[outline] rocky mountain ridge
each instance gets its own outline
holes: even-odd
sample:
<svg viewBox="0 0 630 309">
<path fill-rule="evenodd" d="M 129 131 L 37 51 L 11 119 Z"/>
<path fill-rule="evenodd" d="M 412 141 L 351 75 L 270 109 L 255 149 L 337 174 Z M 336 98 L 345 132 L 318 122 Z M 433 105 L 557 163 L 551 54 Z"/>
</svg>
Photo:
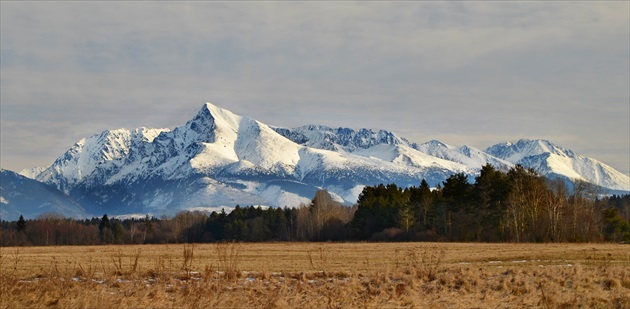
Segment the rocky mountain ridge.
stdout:
<svg viewBox="0 0 630 309">
<path fill-rule="evenodd" d="M 192 119 L 182 126 L 171 129 L 150 129 L 146 128 L 109 130 L 80 140 L 47 168 L 26 170 L 24 174 L 60 189 L 78 202 L 90 213 L 128 214 L 134 213 L 172 214 L 185 209 L 213 209 L 238 205 L 263 205 L 275 207 L 293 207 L 309 201 L 318 189 L 327 189 L 340 203 L 353 204 L 364 186 L 382 183 L 395 183 L 400 186 L 418 185 L 423 178 L 435 186 L 453 173 L 465 173 L 473 177 L 487 162 L 500 169 L 507 169 L 517 163 L 533 168 L 544 175 L 584 180 L 609 189 L 630 191 L 629 177 L 598 161 L 581 156 L 544 140 L 521 140 L 515 143 L 500 143 L 483 151 L 470 146 L 454 147 L 435 140 L 418 145 L 386 130 L 335 128 L 313 125 L 290 129 L 270 126 L 249 117 L 240 116 L 207 102 Z"/>
</svg>

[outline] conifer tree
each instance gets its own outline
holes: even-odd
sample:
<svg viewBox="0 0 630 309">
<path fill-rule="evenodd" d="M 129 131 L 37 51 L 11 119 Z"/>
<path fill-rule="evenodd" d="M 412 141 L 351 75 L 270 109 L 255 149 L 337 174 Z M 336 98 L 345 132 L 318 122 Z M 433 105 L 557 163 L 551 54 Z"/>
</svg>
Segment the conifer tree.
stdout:
<svg viewBox="0 0 630 309">
<path fill-rule="evenodd" d="M 26 228 L 26 222 L 22 215 L 20 215 L 19 220 L 17 222 L 17 231 L 20 232 L 24 233 Z"/>
<path fill-rule="evenodd" d="M 99 224 L 99 235 L 102 241 L 104 239 L 104 235 L 107 234 L 108 230 L 111 233 L 112 226 L 107 214 L 104 214 Z"/>
</svg>

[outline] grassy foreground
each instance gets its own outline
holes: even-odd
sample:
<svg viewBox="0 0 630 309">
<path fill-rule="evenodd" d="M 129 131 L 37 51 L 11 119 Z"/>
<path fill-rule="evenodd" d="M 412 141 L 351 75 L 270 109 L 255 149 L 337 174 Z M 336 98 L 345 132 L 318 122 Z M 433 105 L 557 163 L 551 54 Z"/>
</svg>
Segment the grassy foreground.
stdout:
<svg viewBox="0 0 630 309">
<path fill-rule="evenodd" d="M 630 245 L 612 244 L 483 244 L 461 243 L 265 243 L 259 244 L 132 245 L 120 246 L 40 247 L 0 247 L 0 308 L 143 308 L 447 308 L 518 308 L 529 307 L 552 308 L 630 308 Z"/>
</svg>

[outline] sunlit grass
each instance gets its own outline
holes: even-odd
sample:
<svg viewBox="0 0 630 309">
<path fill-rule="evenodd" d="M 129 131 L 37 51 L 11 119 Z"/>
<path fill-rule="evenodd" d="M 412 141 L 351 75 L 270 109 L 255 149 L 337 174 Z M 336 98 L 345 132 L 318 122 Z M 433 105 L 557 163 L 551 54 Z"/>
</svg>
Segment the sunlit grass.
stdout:
<svg viewBox="0 0 630 309">
<path fill-rule="evenodd" d="M 222 244 L 0 248 L 1 292 L 0 308 L 45 307 L 189 308 L 206 307 L 339 308 L 422 307 L 443 308 L 532 307 L 553 308 L 630 307 L 630 246 L 614 244 L 489 244 L 435 243 L 281 243 L 241 244 Z"/>
</svg>

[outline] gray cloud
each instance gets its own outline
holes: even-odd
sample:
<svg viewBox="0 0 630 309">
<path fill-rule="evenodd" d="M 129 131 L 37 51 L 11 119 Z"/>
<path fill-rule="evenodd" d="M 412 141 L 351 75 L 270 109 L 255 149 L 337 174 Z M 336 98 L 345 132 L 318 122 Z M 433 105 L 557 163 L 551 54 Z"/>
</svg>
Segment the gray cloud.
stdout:
<svg viewBox="0 0 630 309">
<path fill-rule="evenodd" d="M 273 125 L 292 126 L 315 123 L 337 126 L 384 128 L 396 131 L 420 143 L 433 138 L 457 145 L 465 143 L 482 148 L 496 142 L 524 137 L 546 138 L 573 150 L 601 160 L 630 175 L 629 4 L 625 2 L 288 2 L 1 2 L 1 167 L 16 170 L 36 165 L 48 165 L 79 138 L 117 127 L 170 127 L 185 123 L 206 100 Z"/>
</svg>

